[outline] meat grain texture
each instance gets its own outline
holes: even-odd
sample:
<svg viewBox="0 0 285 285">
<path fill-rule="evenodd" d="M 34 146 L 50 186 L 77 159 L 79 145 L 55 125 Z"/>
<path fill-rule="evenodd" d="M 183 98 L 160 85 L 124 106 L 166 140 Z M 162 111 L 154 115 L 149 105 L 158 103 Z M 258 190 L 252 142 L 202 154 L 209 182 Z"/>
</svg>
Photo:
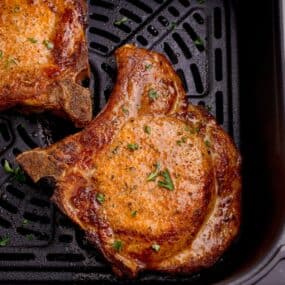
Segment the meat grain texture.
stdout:
<svg viewBox="0 0 285 285">
<path fill-rule="evenodd" d="M 72 120 L 77 127 L 83 127 L 92 120 L 92 103 L 90 91 L 81 84 L 82 79 L 89 76 L 88 54 L 85 33 L 86 1 L 81 0 L 0 0 L 0 111 L 16 106 L 26 112 L 36 112 L 49 111 Z"/>
<path fill-rule="evenodd" d="M 82 131 L 44 149 L 38 148 L 19 155 L 17 161 L 36 183 L 43 177 L 52 176 L 56 182 L 56 188 L 52 199 L 62 211 L 84 230 L 90 242 L 98 248 L 112 265 L 115 273 L 121 275 L 136 276 L 139 271 L 150 270 L 175 273 L 190 273 L 213 265 L 237 236 L 240 224 L 240 203 L 241 185 L 240 168 L 241 158 L 232 140 L 216 122 L 214 118 L 203 109 L 186 103 L 186 95 L 180 80 L 166 58 L 158 53 L 137 48 L 132 45 L 125 45 L 117 50 L 118 76 L 113 92 L 106 106 L 92 122 Z"/>
</svg>

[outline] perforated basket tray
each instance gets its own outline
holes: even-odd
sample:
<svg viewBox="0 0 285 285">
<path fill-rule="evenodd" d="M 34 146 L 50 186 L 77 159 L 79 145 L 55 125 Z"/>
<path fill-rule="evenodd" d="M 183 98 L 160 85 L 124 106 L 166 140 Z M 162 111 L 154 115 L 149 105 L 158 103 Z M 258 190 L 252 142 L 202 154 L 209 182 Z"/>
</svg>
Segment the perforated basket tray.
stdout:
<svg viewBox="0 0 285 285">
<path fill-rule="evenodd" d="M 90 84 L 94 97 L 95 114 L 105 105 L 116 78 L 116 66 L 113 55 L 114 49 L 125 43 L 131 43 L 163 53 L 167 56 L 182 80 L 190 101 L 195 104 L 205 105 L 239 145 L 239 109 L 237 79 L 235 13 L 229 1 L 213 0 L 209 1 L 169 0 L 152 0 L 148 1 L 138 0 L 91 0 L 89 3 L 88 32 L 90 64 L 94 78 Z M 47 280 L 69 281 L 94 280 L 108 282 L 126 282 L 117 280 L 111 272 L 110 267 L 96 250 L 85 241 L 84 234 L 54 207 L 49 201 L 50 191 L 40 186 L 33 185 L 28 179 L 26 183 L 18 182 L 0 167 L 0 236 L 9 238 L 8 244 L 0 248 L 0 280 Z M 44 146 L 74 131 L 71 127 L 66 128 L 66 122 L 54 118 L 50 119 L 44 115 L 27 117 L 10 111 L 0 115 L 0 157 L 2 165 L 6 159 L 15 167 L 15 156 L 21 152 L 39 146 Z M 185 282 L 204 282 L 221 278 L 232 265 L 236 250 L 234 246 L 216 266 L 204 273 L 189 276 L 179 277 L 148 273 L 140 275 L 138 280 L 145 283 L 172 281 L 180 283 Z M 62 129 L 66 130 L 63 135 Z"/>
</svg>

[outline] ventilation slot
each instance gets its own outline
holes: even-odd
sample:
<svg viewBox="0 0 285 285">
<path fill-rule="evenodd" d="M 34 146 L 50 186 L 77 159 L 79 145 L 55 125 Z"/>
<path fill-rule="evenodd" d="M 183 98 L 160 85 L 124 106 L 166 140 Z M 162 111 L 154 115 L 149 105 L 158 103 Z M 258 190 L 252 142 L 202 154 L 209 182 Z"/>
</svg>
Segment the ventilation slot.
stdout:
<svg viewBox="0 0 285 285">
<path fill-rule="evenodd" d="M 140 35 L 136 37 L 136 39 L 141 45 L 145 46 L 149 43 L 148 42 L 143 36 Z"/>
<path fill-rule="evenodd" d="M 124 8 L 122 8 L 121 10 L 120 8 L 120 13 L 124 16 L 139 24 L 142 22 L 142 19 L 137 15 L 132 12 L 131 11 Z"/>
<path fill-rule="evenodd" d="M 49 261 L 54 261 L 71 262 L 79 262 L 85 260 L 85 257 L 83 255 L 79 254 L 74 254 L 68 253 L 70 254 L 47 254 L 46 259 Z"/>
<path fill-rule="evenodd" d="M 46 207 L 48 208 L 50 207 L 50 203 L 47 201 L 40 199 L 36 198 L 32 198 L 30 201 L 31 204 L 42 208 Z"/>
<path fill-rule="evenodd" d="M 162 26 L 167 27 L 169 25 L 169 21 L 167 20 L 168 19 L 163 16 L 160 16 L 159 15 L 158 20 L 161 24 Z"/>
<path fill-rule="evenodd" d="M 114 4 L 111 3 L 106 1 L 100 0 L 91 0 L 90 4 L 94 6 L 101 7 L 107 9 L 114 9 Z"/>
<path fill-rule="evenodd" d="M 147 30 L 150 34 L 154 36 L 158 36 L 159 32 L 158 34 L 158 30 L 153 26 L 152 25 L 148 26 Z"/>
<path fill-rule="evenodd" d="M 50 220 L 48 216 L 44 215 L 45 216 L 41 215 L 38 215 L 34 213 L 26 212 L 25 212 L 23 216 L 24 216 L 24 218 L 29 220 L 35 222 L 42 224 L 49 224 L 50 222 Z"/>
<path fill-rule="evenodd" d="M 190 37 L 199 51 L 204 51 L 205 47 L 204 49 L 204 44 L 202 40 L 196 33 L 188 23 L 184 23 L 183 26 L 187 33 Z"/>
<path fill-rule="evenodd" d="M 193 16 L 194 20 L 199 24 L 201 25 L 204 24 L 204 20 L 202 16 L 198 13 L 194 13 Z"/>
<path fill-rule="evenodd" d="M 176 72 L 180 78 L 182 82 L 183 86 L 186 91 L 187 93 L 188 91 L 188 87 L 184 72 L 183 71 L 182 69 L 178 69 Z"/>
<path fill-rule="evenodd" d="M 222 31 L 221 14 L 221 9 L 217 7 L 214 10 L 214 34 L 217 39 L 220 39 L 222 35 Z"/>
<path fill-rule="evenodd" d="M 8 185 L 6 188 L 7 192 L 8 192 L 15 197 L 22 200 L 25 196 L 25 194 L 24 193 L 13 186 L 12 185 Z"/>
<path fill-rule="evenodd" d="M 138 0 L 125 0 L 128 2 L 140 9 L 149 14 L 153 12 L 153 10 L 148 6 L 144 3 Z"/>
<path fill-rule="evenodd" d="M 168 9 L 168 10 L 170 13 L 171 14 L 175 17 L 178 17 L 180 14 L 178 10 L 174 7 L 172 6 L 171 5 Z"/>
<path fill-rule="evenodd" d="M 190 5 L 190 4 L 189 0 L 179 0 L 180 3 L 185 7 L 189 7 Z"/>
<path fill-rule="evenodd" d="M 173 36 L 173 38 L 176 42 L 182 51 L 185 57 L 185 58 L 190 59 L 192 56 L 190 51 L 187 45 L 182 38 L 178 33 L 175 33 L 171 36 Z"/>
<path fill-rule="evenodd" d="M 1 217 L 0 218 L 0 227 L 6 228 L 10 228 L 12 226 L 10 222 L 5 219 Z"/>
<path fill-rule="evenodd" d="M 216 49 L 215 52 L 215 77 L 217 81 L 221 81 L 223 79 L 222 60 L 222 53 L 221 49 Z"/>
<path fill-rule="evenodd" d="M 178 63 L 178 59 L 176 54 L 175 53 L 169 45 L 168 43 L 164 43 L 164 50 L 170 60 L 172 64 L 176 64 Z"/>
<path fill-rule="evenodd" d="M 107 16 L 95 13 L 94 12 L 91 16 L 90 14 L 90 18 L 93 20 L 102 22 L 106 23 L 110 20 L 109 19 Z"/>
<path fill-rule="evenodd" d="M 74 238 L 70 235 L 60 235 L 58 239 L 60 241 L 58 242 L 67 243 L 71 243 L 73 239 Z"/>
<path fill-rule="evenodd" d="M 3 123 L 0 123 L 0 134 L 1 134 L 3 139 L 7 142 L 10 141 L 11 137 L 9 132 L 9 128 L 8 128 L 7 124 Z"/>
<path fill-rule="evenodd" d="M 26 144 L 28 146 L 31 148 L 36 148 L 38 146 L 30 137 L 28 133 L 25 128 L 21 125 L 18 125 L 17 128 L 17 130 L 19 134 L 22 139 Z"/>
<path fill-rule="evenodd" d="M 64 219 L 62 216 L 60 219 L 59 217 L 58 223 L 61 227 L 66 228 L 73 228 L 73 222 L 72 224 L 71 220 L 68 219 L 64 217 Z"/>
<path fill-rule="evenodd" d="M 0 207 L 4 208 L 4 209 L 13 214 L 15 214 L 19 211 L 18 210 L 15 206 L 11 204 L 7 201 L 1 199 L 0 202 Z"/>
<path fill-rule="evenodd" d="M 130 33 L 132 31 L 130 27 L 123 23 L 119 25 L 114 24 L 115 27 L 121 30 L 126 33 Z"/>
<path fill-rule="evenodd" d="M 101 52 L 105 54 L 106 53 L 108 53 L 108 49 L 109 51 L 108 47 L 105 46 L 98 43 L 92 42 L 90 43 L 90 47 Z"/>
<path fill-rule="evenodd" d="M 0 260 L 3 261 L 24 261 L 31 260 L 35 259 L 35 258 L 34 254 L 28 253 L 30 254 L 16 253 L 0 253 Z"/>
<path fill-rule="evenodd" d="M 191 70 L 194 81 L 195 86 L 197 93 L 198 93 L 202 94 L 204 90 L 200 74 L 198 68 L 195 64 L 191 64 L 190 68 Z"/>
<path fill-rule="evenodd" d="M 31 242 L 35 240 L 35 239 L 45 241 L 49 240 L 49 236 L 45 233 L 21 227 L 18 227 L 17 230 L 18 233 L 24 236 L 25 236 L 26 240 Z"/>
<path fill-rule="evenodd" d="M 104 30 L 93 27 L 92 26 L 89 30 L 91 34 L 92 33 L 98 36 L 100 36 L 109 40 L 115 43 L 119 43 L 120 42 L 120 38 L 113 34 Z"/>
<path fill-rule="evenodd" d="M 215 95 L 216 99 L 216 118 L 219 124 L 223 124 L 224 120 L 223 102 L 223 93 L 221 91 L 217 91 Z"/>
<path fill-rule="evenodd" d="M 17 148 L 13 148 L 13 150 L 12 151 L 15 157 L 21 153 L 23 152 Z"/>
</svg>

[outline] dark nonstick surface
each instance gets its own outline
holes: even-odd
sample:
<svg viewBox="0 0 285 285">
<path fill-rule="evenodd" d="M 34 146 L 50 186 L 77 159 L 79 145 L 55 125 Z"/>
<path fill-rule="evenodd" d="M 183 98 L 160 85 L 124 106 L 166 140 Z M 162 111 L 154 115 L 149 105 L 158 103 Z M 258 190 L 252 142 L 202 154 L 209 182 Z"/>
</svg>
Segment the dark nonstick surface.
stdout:
<svg viewBox="0 0 285 285">
<path fill-rule="evenodd" d="M 128 42 L 164 53 L 170 60 L 183 82 L 190 101 L 195 104 L 205 105 L 229 133 L 247 156 L 244 160 L 244 191 L 256 190 L 244 195 L 244 221 L 240 236 L 215 266 L 200 273 L 189 276 L 171 276 L 163 274 L 145 273 L 140 275 L 136 281 L 117 279 L 98 251 L 88 244 L 82 231 L 75 226 L 50 203 L 51 189 L 43 182 L 36 186 L 28 180 L 23 184 L 0 168 L 0 236 L 9 238 L 8 244 L 0 249 L 0 281 L 72 281 L 77 282 L 94 280 L 103 283 L 114 283 L 131 284 L 138 282 L 145 284 L 166 283 L 205 284 L 224 281 L 225 284 L 251 277 L 255 272 L 254 262 L 265 253 L 260 252 L 260 245 L 273 215 L 270 211 L 273 206 L 272 196 L 267 193 L 270 182 L 264 163 L 266 157 L 258 155 L 266 147 L 257 140 L 264 140 L 257 117 L 263 109 L 257 104 L 250 122 L 247 115 L 251 113 L 251 104 L 242 110 L 242 120 L 240 120 L 240 103 L 239 92 L 237 34 L 235 1 L 208 0 L 120 0 L 89 0 L 89 25 L 88 30 L 89 52 L 92 74 L 95 80 L 91 80 L 90 86 L 94 92 L 94 112 L 97 113 L 105 104 L 112 90 L 116 77 L 116 66 L 113 55 L 114 50 L 119 46 Z M 68 122 L 45 115 L 25 117 L 12 111 L 0 114 L 0 160 L 3 165 L 5 158 L 15 167 L 15 156 L 24 150 L 46 145 L 76 131 Z M 261 248 L 269 253 L 263 265 L 273 257 L 277 246 L 269 241 Z M 242 63 L 242 69 L 252 59 L 248 56 Z M 253 205 L 254 195 L 259 195 L 258 205 Z M 248 93 L 250 86 L 245 84 L 240 86 Z M 245 99 L 253 104 L 256 97 Z M 248 78 L 245 71 L 243 78 L 246 83 Z M 242 270 L 248 270 L 247 275 L 241 275 Z M 271 100 L 266 107 L 273 108 Z M 241 48 L 246 53 L 246 46 L 242 44 Z M 256 209 L 260 206 L 264 207 L 262 212 Z M 271 132 L 276 131 L 273 125 Z M 278 224 L 274 227 L 278 232 Z"/>
</svg>

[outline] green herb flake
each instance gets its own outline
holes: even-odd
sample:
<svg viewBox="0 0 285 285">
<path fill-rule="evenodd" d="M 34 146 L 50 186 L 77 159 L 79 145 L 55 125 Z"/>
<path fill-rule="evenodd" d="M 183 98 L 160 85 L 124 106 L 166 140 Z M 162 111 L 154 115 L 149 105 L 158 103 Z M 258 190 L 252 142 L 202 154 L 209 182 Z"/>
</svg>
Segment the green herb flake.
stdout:
<svg viewBox="0 0 285 285">
<path fill-rule="evenodd" d="M 26 177 L 24 173 L 21 169 L 20 167 L 17 167 L 14 172 L 15 178 L 16 180 L 22 183 L 26 182 Z"/>
<path fill-rule="evenodd" d="M 176 143 L 177 145 L 181 146 L 182 145 L 182 141 L 181 140 L 177 140 Z"/>
<path fill-rule="evenodd" d="M 101 193 L 97 193 L 96 197 L 96 201 L 97 199 L 98 203 L 103 204 L 103 203 L 105 200 L 105 195 Z"/>
<path fill-rule="evenodd" d="M 151 130 L 150 126 L 145 125 L 144 128 L 144 132 L 148 134 L 151 134 Z"/>
<path fill-rule="evenodd" d="M 123 246 L 123 244 L 121 240 L 115 240 L 112 245 L 113 249 L 119 252 L 120 251 L 122 250 Z"/>
<path fill-rule="evenodd" d="M 20 63 L 13 57 L 11 56 L 10 55 L 6 61 L 5 66 L 6 70 L 7 69 L 11 67 L 11 65 L 17 65 Z"/>
<path fill-rule="evenodd" d="M 122 17 L 124 18 L 119 19 L 114 22 L 114 25 L 119 26 L 127 22 L 128 20 L 128 18 L 126 17 Z"/>
<path fill-rule="evenodd" d="M 6 236 L 7 237 L 0 237 L 0 246 L 3 247 L 4 247 L 8 245 L 10 241 L 10 238 Z"/>
<path fill-rule="evenodd" d="M 14 174 L 14 169 L 13 169 L 8 161 L 9 160 L 5 160 L 4 162 L 4 166 L 3 167 L 6 173 Z"/>
<path fill-rule="evenodd" d="M 131 216 L 134 217 L 137 215 L 137 211 L 135 210 L 131 212 Z"/>
<path fill-rule="evenodd" d="M 165 180 L 162 180 L 158 181 L 158 186 L 162 188 L 165 188 L 171 191 L 175 190 L 174 189 L 174 185 L 169 172 L 167 168 L 165 171 L 161 171 L 160 174 L 164 179 Z"/>
<path fill-rule="evenodd" d="M 207 147 L 211 147 L 211 145 L 210 141 L 206 140 L 205 139 L 205 144 Z"/>
<path fill-rule="evenodd" d="M 122 108 L 123 114 L 124 112 L 127 116 L 129 113 L 128 109 L 124 106 Z"/>
<path fill-rule="evenodd" d="M 204 4 L 205 2 L 205 0 L 197 0 L 199 4 Z"/>
<path fill-rule="evenodd" d="M 32 234 L 28 234 L 27 236 L 26 234 L 26 238 L 30 241 L 32 241 L 34 239 L 34 235 Z"/>
<path fill-rule="evenodd" d="M 170 25 L 170 29 L 173 30 L 177 27 L 177 23 L 176 22 L 172 22 Z"/>
<path fill-rule="evenodd" d="M 0 50 L 0 59 L 4 58 L 3 57 L 3 52 L 4 51 Z"/>
<path fill-rule="evenodd" d="M 151 69 L 152 68 L 152 64 L 147 64 L 146 63 L 145 68 L 146 71 Z"/>
<path fill-rule="evenodd" d="M 206 105 L 206 108 L 208 112 L 211 112 L 212 111 L 212 107 L 208 105 Z"/>
<path fill-rule="evenodd" d="M 31 38 L 27 38 L 27 40 L 34 44 L 38 42 L 35 38 L 33 38 L 29 37 Z"/>
<path fill-rule="evenodd" d="M 159 95 L 157 91 L 154 89 L 150 89 L 148 93 L 149 98 L 153 100 L 157 99 Z"/>
<path fill-rule="evenodd" d="M 196 46 L 201 46 L 199 47 L 204 46 L 203 41 L 199 38 L 194 41 L 194 42 Z"/>
<path fill-rule="evenodd" d="M 183 143 L 186 143 L 187 139 L 187 137 L 182 137 L 181 140 Z"/>
<path fill-rule="evenodd" d="M 152 244 L 151 248 L 155 251 L 158 252 L 159 252 L 160 248 L 160 245 L 156 244 Z"/>
<path fill-rule="evenodd" d="M 42 42 L 43 44 L 47 49 L 52 50 L 54 48 L 54 44 L 50 41 L 49 40 L 45 40 Z"/>
<path fill-rule="evenodd" d="M 129 143 L 127 146 L 128 149 L 132 151 L 138 150 L 139 149 L 139 145 L 136 143 Z"/>
<path fill-rule="evenodd" d="M 26 219 L 25 219 L 22 221 L 22 225 L 26 225 L 30 222 Z"/>
<path fill-rule="evenodd" d="M 160 165 L 161 164 L 158 163 L 154 164 L 155 170 L 149 174 L 148 178 L 147 176 L 147 181 L 154 181 L 159 174 L 160 169 Z"/>
</svg>

